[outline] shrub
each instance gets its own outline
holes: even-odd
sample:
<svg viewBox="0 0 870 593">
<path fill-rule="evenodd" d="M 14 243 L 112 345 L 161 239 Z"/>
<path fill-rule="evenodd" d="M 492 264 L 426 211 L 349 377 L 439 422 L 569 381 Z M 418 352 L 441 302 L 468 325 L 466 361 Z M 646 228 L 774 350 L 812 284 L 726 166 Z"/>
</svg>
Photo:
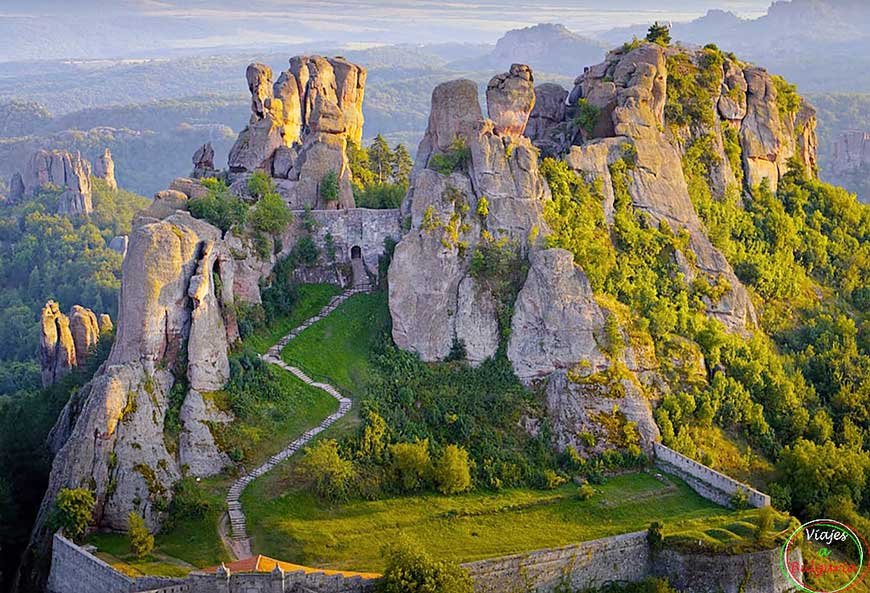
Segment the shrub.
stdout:
<svg viewBox="0 0 870 593">
<path fill-rule="evenodd" d="M 582 484 L 578 489 L 578 498 L 583 501 L 591 499 L 596 493 L 595 489 L 591 485 L 587 484 Z"/>
<path fill-rule="evenodd" d="M 406 543 L 401 543 L 386 547 L 384 551 L 386 558 L 386 569 L 378 587 L 379 593 L 472 593 L 473 589 L 471 579 L 466 570 L 451 562 L 433 560 L 424 552 Z"/>
<path fill-rule="evenodd" d="M 87 532 L 89 527 L 93 521 L 93 512 L 96 503 L 93 492 L 84 488 L 69 489 L 65 488 L 59 491 L 54 503 L 53 524 L 55 528 L 62 528 L 66 536 L 75 541 L 79 541 Z"/>
<path fill-rule="evenodd" d="M 590 103 L 584 98 L 580 98 L 577 103 L 577 112 L 573 121 L 575 126 L 584 130 L 588 135 L 592 133 L 598 121 L 600 113 L 600 109 L 596 106 Z"/>
<path fill-rule="evenodd" d="M 471 152 L 464 138 L 457 136 L 453 141 L 446 152 L 435 154 L 429 159 L 429 168 L 434 170 L 444 175 L 449 175 L 455 171 L 460 170 L 464 170 L 471 157 Z"/>
<path fill-rule="evenodd" d="M 731 507 L 737 510 L 742 510 L 748 508 L 748 494 L 746 490 L 742 488 L 738 488 L 732 495 L 729 500 L 729 503 Z"/>
<path fill-rule="evenodd" d="M 662 549 L 664 541 L 663 530 L 663 525 L 657 521 L 650 524 L 647 533 L 647 541 L 652 551 L 656 552 Z"/>
<path fill-rule="evenodd" d="M 548 490 L 552 490 L 558 488 L 567 482 L 567 478 L 566 478 L 555 471 L 551 469 L 545 469 L 541 475 L 541 487 Z"/>
<path fill-rule="evenodd" d="M 247 218 L 248 205 L 238 197 L 232 194 L 224 182 L 216 180 L 211 180 L 204 184 L 208 190 L 207 195 L 199 198 L 195 198 L 188 201 L 188 208 L 192 216 L 205 220 L 225 232 L 236 226 L 243 226 Z"/>
<path fill-rule="evenodd" d="M 305 449 L 304 457 L 300 462 L 297 470 L 302 478 L 314 484 L 315 491 L 320 497 L 332 500 L 339 500 L 346 497 L 349 493 L 351 483 L 354 476 L 354 470 L 352 462 L 341 457 L 337 441 L 329 439 L 317 443 Z"/>
<path fill-rule="evenodd" d="M 434 480 L 438 490 L 443 494 L 450 495 L 468 491 L 471 487 L 471 477 L 468 451 L 456 445 L 452 444 L 447 446 L 434 468 Z"/>
<path fill-rule="evenodd" d="M 489 202 L 485 196 L 481 196 L 478 202 L 476 213 L 481 217 L 485 218 L 489 213 Z"/>
<path fill-rule="evenodd" d="M 328 202 L 332 202 L 338 200 L 339 196 L 339 181 L 337 173 L 334 171 L 330 171 L 325 174 L 320 183 L 320 196 L 323 201 Z"/>
<path fill-rule="evenodd" d="M 145 524 L 144 518 L 138 513 L 131 511 L 128 516 L 128 534 L 130 541 L 130 548 L 133 554 L 139 559 L 145 558 L 154 549 L 154 537 L 149 531 Z"/>
<path fill-rule="evenodd" d="M 427 438 L 413 443 L 398 443 L 391 445 L 389 449 L 392 460 L 392 469 L 400 487 L 406 492 L 416 490 L 422 487 L 427 480 L 430 470 L 429 442 Z"/>
<path fill-rule="evenodd" d="M 169 514 L 165 524 L 167 527 L 176 525 L 181 521 L 202 519 L 210 510 L 211 504 L 203 491 L 192 477 L 185 477 L 173 486 L 173 497 L 169 507 Z"/>
<path fill-rule="evenodd" d="M 387 439 L 388 427 L 384 419 L 374 411 L 370 411 L 367 416 L 360 439 L 357 454 L 360 458 L 378 462 L 383 460 L 387 449 Z"/>
<path fill-rule="evenodd" d="M 263 196 L 254 207 L 250 215 L 250 221 L 254 229 L 265 233 L 276 234 L 283 232 L 292 221 L 293 217 L 292 211 L 277 193 L 271 192 Z"/>
<path fill-rule="evenodd" d="M 305 235 L 299 239 L 290 252 L 290 259 L 298 265 L 305 266 L 312 266 L 316 263 L 320 253 L 319 249 L 311 236 Z"/>
</svg>

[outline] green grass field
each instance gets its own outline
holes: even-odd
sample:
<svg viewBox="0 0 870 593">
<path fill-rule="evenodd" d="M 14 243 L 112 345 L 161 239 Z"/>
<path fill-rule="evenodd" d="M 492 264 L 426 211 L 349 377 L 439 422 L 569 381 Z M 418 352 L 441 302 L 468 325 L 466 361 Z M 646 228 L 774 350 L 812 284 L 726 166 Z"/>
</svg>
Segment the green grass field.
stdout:
<svg viewBox="0 0 870 593">
<path fill-rule="evenodd" d="M 269 325 L 258 330 L 244 340 L 244 345 L 251 348 L 260 354 L 264 353 L 282 337 L 309 318 L 317 314 L 329 301 L 333 297 L 342 291 L 336 286 L 328 284 L 304 284 L 297 287 L 298 295 L 297 300 L 291 312 Z"/>
<path fill-rule="evenodd" d="M 497 492 L 477 492 L 455 496 L 429 494 L 328 505 L 295 485 L 291 463 L 282 466 L 250 486 L 242 498 L 255 548 L 264 554 L 294 562 L 330 568 L 379 571 L 383 569 L 382 546 L 403 537 L 415 541 L 436 557 L 463 562 L 579 542 L 647 528 L 652 521 L 659 521 L 677 530 L 683 522 L 701 519 L 726 518 L 731 512 L 705 500 L 674 478 L 665 483 L 646 473 L 626 474 L 609 479 L 591 500 L 579 500 L 576 486 L 568 485 L 552 491 L 514 489 Z"/>
<path fill-rule="evenodd" d="M 312 378 L 328 381 L 346 396 L 360 396 L 370 375 L 369 351 L 371 342 L 387 324 L 389 318 L 385 295 L 378 293 L 354 295 L 326 318 L 307 329 L 285 347 L 281 357 L 288 363 L 301 368 Z"/>
</svg>

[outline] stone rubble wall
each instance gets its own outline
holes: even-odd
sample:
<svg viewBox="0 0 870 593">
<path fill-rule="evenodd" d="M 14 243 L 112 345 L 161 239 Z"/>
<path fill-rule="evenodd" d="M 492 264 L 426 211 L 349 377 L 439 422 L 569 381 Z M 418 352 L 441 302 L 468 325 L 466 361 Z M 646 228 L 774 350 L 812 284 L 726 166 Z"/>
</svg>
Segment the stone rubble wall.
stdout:
<svg viewBox="0 0 870 593">
<path fill-rule="evenodd" d="M 58 533 L 54 535 L 52 550 L 52 562 L 47 589 L 49 593 L 126 593 L 134 590 L 134 580 L 122 574 L 106 563 Z"/>
<path fill-rule="evenodd" d="M 770 496 L 687 457 L 659 443 L 654 443 L 655 463 L 662 470 L 680 477 L 694 490 L 703 497 L 730 508 L 732 496 L 741 489 L 746 492 L 748 504 L 752 507 L 759 508 L 771 505 Z"/>
</svg>

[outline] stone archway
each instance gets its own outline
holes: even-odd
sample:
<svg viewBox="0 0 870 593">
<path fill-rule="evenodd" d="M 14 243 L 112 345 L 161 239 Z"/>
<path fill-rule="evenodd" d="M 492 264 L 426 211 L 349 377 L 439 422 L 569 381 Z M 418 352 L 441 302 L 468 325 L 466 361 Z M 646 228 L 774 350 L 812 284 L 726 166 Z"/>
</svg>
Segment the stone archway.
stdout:
<svg viewBox="0 0 870 593">
<path fill-rule="evenodd" d="M 360 246 L 353 245 L 350 252 L 351 260 L 351 264 L 353 276 L 353 287 L 359 287 L 364 286 L 369 284 L 369 279 L 365 267 L 364 261 L 362 257 L 362 251 Z"/>
</svg>

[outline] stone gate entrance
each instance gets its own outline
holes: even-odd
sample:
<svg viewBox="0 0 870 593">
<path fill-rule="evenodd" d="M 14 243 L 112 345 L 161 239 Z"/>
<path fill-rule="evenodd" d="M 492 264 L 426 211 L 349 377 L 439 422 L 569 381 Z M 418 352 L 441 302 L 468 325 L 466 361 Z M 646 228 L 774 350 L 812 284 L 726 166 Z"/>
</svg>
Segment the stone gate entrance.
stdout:
<svg viewBox="0 0 870 593">
<path fill-rule="evenodd" d="M 356 245 L 351 248 L 351 259 L 353 278 L 353 287 L 361 287 L 369 284 L 369 280 L 362 257 L 362 252 L 360 246 Z"/>
</svg>

